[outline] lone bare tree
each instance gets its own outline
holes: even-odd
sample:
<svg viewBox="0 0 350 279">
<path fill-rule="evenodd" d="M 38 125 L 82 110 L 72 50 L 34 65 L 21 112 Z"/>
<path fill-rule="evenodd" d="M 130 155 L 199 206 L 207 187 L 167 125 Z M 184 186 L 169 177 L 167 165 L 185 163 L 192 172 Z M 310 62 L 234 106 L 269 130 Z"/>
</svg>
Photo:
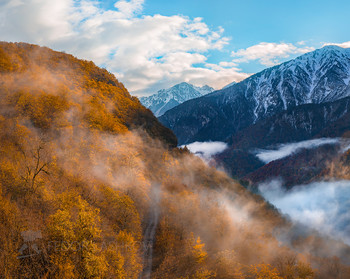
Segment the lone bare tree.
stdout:
<svg viewBox="0 0 350 279">
<path fill-rule="evenodd" d="M 42 173 L 49 175 L 48 168 L 50 161 L 45 158 L 47 154 L 43 154 L 45 150 L 45 143 L 42 141 L 40 141 L 36 148 L 35 148 L 29 152 L 31 158 L 28 158 L 27 151 L 26 153 L 23 149 L 22 153 L 24 156 L 25 162 L 28 162 L 25 167 L 24 175 L 20 176 L 25 182 L 28 187 L 28 192 L 35 193 L 40 185 L 37 181 L 38 177 Z"/>
</svg>

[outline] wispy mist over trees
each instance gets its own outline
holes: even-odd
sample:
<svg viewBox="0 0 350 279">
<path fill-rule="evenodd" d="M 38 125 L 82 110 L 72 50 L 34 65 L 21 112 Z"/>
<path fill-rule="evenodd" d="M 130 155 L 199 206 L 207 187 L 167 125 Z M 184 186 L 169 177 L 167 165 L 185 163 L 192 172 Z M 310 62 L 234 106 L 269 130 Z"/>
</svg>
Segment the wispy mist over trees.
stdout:
<svg viewBox="0 0 350 279">
<path fill-rule="evenodd" d="M 157 278 L 348 278 L 349 268 L 345 265 L 350 253 L 349 247 L 338 241 L 323 238 L 315 233 L 300 230 L 260 197 L 252 194 L 225 174 L 207 166 L 202 160 L 191 155 L 186 150 L 174 148 L 177 143 L 173 133 L 161 125 L 149 110 L 145 109 L 111 74 L 90 62 L 78 60 L 72 56 L 31 45 L 0 43 L 0 220 L 0 276 L 6 278 L 137 278 L 141 275 Z M 154 234 L 145 234 L 153 221 Z M 152 253 L 146 255 L 147 245 L 152 245 Z"/>
</svg>

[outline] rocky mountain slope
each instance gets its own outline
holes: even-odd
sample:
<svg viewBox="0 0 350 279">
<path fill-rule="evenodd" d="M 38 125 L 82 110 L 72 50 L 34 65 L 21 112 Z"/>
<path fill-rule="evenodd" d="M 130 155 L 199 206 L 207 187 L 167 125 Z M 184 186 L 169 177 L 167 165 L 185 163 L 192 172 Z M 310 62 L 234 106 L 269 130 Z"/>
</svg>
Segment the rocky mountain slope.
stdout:
<svg viewBox="0 0 350 279">
<path fill-rule="evenodd" d="M 293 60 L 265 70 L 252 76 L 237 84 L 197 99 L 188 101 L 165 113 L 160 119 L 163 124 L 173 130 L 177 136 L 181 144 L 196 141 L 223 140 L 254 123 L 288 109 L 305 104 L 318 104 L 335 101 L 350 96 L 350 49 L 346 49 L 335 46 L 328 46 L 303 55 Z"/>
<path fill-rule="evenodd" d="M 214 91 L 214 89 L 206 85 L 202 87 L 197 87 L 189 83 L 183 82 L 172 87 L 168 89 L 163 89 L 158 91 L 157 93 L 147 97 L 141 97 L 140 100 L 143 105 L 151 110 L 154 114 L 154 115 L 158 117 L 162 115 L 167 111 L 184 102 L 192 99 L 197 98 L 210 93 Z"/>
<path fill-rule="evenodd" d="M 350 97 L 333 102 L 321 104 L 307 104 L 292 108 L 260 121 L 238 132 L 228 139 L 229 147 L 223 153 L 216 156 L 216 160 L 221 163 L 224 167 L 233 177 L 240 178 L 258 170 L 257 174 L 253 174 L 253 179 L 247 179 L 256 182 L 263 181 L 276 175 L 284 173 L 295 176 L 292 180 L 285 174 L 286 185 L 292 185 L 292 181 L 302 181 L 301 168 L 305 171 L 311 168 L 311 164 L 316 165 L 318 161 L 321 167 L 316 168 L 320 173 L 325 166 L 326 161 L 331 162 L 330 157 L 336 158 L 336 156 L 328 156 L 325 151 L 323 153 L 327 160 L 319 160 L 321 153 L 311 152 L 306 153 L 309 159 L 304 159 L 300 156 L 286 158 L 282 159 L 283 164 L 278 162 L 269 164 L 272 173 L 266 171 L 267 167 L 261 168 L 262 164 L 257 163 L 258 159 L 253 154 L 255 149 L 260 148 L 269 149 L 281 144 L 298 142 L 318 138 L 350 138 Z M 295 167 L 293 173 L 291 165 Z M 284 170 L 287 165 L 289 170 Z M 313 155 L 315 159 L 310 159 Z"/>
<path fill-rule="evenodd" d="M 260 121 L 240 131 L 231 137 L 228 141 L 231 145 L 231 148 L 262 148 L 271 145 L 291 142 L 295 142 L 310 139 L 316 137 L 340 137 L 347 136 L 347 133 L 350 129 L 350 122 L 348 121 L 350 116 L 350 98 L 348 97 L 337 101 L 320 104 L 308 104 L 297 106 Z"/>
</svg>

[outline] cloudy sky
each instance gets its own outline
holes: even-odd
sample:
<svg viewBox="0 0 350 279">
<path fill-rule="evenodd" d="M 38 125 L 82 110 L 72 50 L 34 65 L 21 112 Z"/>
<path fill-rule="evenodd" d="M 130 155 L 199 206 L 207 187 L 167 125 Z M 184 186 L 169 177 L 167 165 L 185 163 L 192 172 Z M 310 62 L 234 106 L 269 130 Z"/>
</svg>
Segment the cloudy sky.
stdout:
<svg viewBox="0 0 350 279">
<path fill-rule="evenodd" d="M 123 82 L 132 94 L 140 96 L 154 93 L 160 89 L 169 87 L 183 81 L 190 82 L 198 86 L 206 84 L 218 89 L 233 81 L 239 81 L 256 72 L 327 44 L 339 44 L 344 47 L 350 47 L 350 36 L 348 32 L 350 1 L 346 0 L 213 0 L 176 0 L 172 1 L 160 0 L 58 0 L 0 0 L 0 40 L 16 42 L 20 41 L 44 45 L 60 51 L 71 53 L 79 58 L 92 60 L 116 75 L 119 80 Z"/>
</svg>

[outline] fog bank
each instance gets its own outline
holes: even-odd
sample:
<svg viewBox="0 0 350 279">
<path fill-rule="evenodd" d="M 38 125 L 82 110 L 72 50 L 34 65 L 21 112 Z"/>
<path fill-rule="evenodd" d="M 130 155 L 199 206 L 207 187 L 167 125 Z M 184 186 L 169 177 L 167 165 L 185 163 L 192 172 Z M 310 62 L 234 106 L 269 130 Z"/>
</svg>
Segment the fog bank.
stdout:
<svg viewBox="0 0 350 279">
<path fill-rule="evenodd" d="M 317 230 L 322 233 L 334 238 L 343 240 L 345 243 L 350 244 L 350 180 L 323 182 L 317 182 L 306 185 L 295 186 L 292 190 L 287 191 L 282 188 L 282 183 L 279 179 L 270 182 L 261 184 L 259 189 L 263 196 L 283 213 L 289 215 L 293 221 L 300 222 L 306 226 Z"/>
<path fill-rule="evenodd" d="M 212 156 L 223 152 L 228 146 L 226 143 L 217 141 L 215 142 L 193 142 L 193 143 L 181 146 L 182 147 L 188 146 L 187 147 L 190 152 L 205 160 L 210 160 Z"/>
<path fill-rule="evenodd" d="M 291 155 L 298 152 L 303 149 L 309 149 L 316 148 L 322 145 L 329 144 L 335 144 L 339 143 L 339 139 L 337 138 L 323 138 L 319 139 L 316 139 L 298 142 L 295 143 L 281 144 L 277 146 L 277 149 L 271 150 L 258 149 L 256 155 L 260 160 L 267 164 L 271 162 L 272 161 L 280 159 Z"/>
</svg>

